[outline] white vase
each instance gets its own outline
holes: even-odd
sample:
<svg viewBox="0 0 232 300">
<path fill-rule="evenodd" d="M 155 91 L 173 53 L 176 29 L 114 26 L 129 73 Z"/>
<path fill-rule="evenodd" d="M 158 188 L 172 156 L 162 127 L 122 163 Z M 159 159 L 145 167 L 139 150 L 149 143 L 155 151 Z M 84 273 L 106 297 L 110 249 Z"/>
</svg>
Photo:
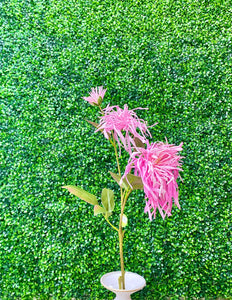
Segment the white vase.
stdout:
<svg viewBox="0 0 232 300">
<path fill-rule="evenodd" d="M 109 273 L 108 273 L 102 276 L 100 281 L 103 286 L 107 289 L 115 293 L 117 297 L 113 300 L 131 300 L 131 299 L 130 295 L 138 291 L 143 289 L 146 284 L 146 283 L 145 279 L 141 276 L 135 273 L 129 272 L 125 272 L 125 290 L 121 289 L 119 289 L 118 280 L 119 276 L 121 275 L 121 271 L 117 271 Z"/>
</svg>

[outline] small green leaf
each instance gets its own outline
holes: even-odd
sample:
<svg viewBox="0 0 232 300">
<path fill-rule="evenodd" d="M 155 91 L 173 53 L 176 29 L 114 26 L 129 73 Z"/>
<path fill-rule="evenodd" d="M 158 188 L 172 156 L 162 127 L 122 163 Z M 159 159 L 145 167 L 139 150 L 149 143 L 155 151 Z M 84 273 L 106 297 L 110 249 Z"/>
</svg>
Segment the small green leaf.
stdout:
<svg viewBox="0 0 232 300">
<path fill-rule="evenodd" d="M 114 209 L 115 204 L 114 199 L 114 192 L 112 190 L 104 188 L 102 191 L 101 200 L 102 198 L 102 203 L 107 213 L 109 213 L 113 211 Z"/>
<path fill-rule="evenodd" d="M 98 101 L 98 105 L 101 105 L 103 100 L 104 99 L 100 96 L 99 95 Z"/>
<path fill-rule="evenodd" d="M 90 121 L 86 119 L 85 119 L 88 123 L 92 125 L 96 128 L 98 129 L 99 128 L 99 124 L 95 122 Z M 103 129 L 100 129 L 100 132 L 103 133 Z M 110 133 L 107 133 L 108 137 L 110 137 Z"/>
<path fill-rule="evenodd" d="M 141 189 L 142 190 L 144 186 L 143 185 L 143 181 L 142 183 L 141 177 L 133 175 L 134 174 L 128 174 L 126 177 L 132 187 L 133 190 L 137 189 Z"/>
<path fill-rule="evenodd" d="M 128 219 L 126 215 L 124 214 L 123 213 L 122 222 L 122 227 L 126 227 L 128 223 Z"/>
<path fill-rule="evenodd" d="M 94 214 L 95 216 L 99 214 L 105 214 L 106 212 L 105 208 L 102 207 L 98 205 L 95 205 L 94 208 Z"/>
<path fill-rule="evenodd" d="M 90 121 L 86 119 L 85 119 L 88 123 L 92 125 L 96 128 L 98 128 L 99 124 L 95 122 Z"/>
<path fill-rule="evenodd" d="M 113 173 L 110 171 L 109 171 L 114 180 L 118 183 L 118 185 L 125 189 L 126 190 L 128 190 L 130 188 L 128 182 L 124 178 L 122 182 L 120 186 L 120 182 L 121 178 L 118 174 Z"/>
<path fill-rule="evenodd" d="M 61 187 L 66 189 L 72 194 L 89 203 L 93 205 L 98 205 L 98 202 L 96 196 L 89 193 L 79 187 L 70 185 Z"/>
<path fill-rule="evenodd" d="M 137 137 L 135 137 L 134 140 L 136 146 L 141 148 L 145 148 L 145 144 Z"/>
<path fill-rule="evenodd" d="M 113 178 L 120 186 L 126 190 L 131 189 L 133 190 L 138 189 L 143 189 L 143 183 L 140 177 L 132 174 L 128 174 L 122 181 L 121 186 L 120 183 L 121 177 L 117 174 L 110 172 L 110 173 Z"/>
<path fill-rule="evenodd" d="M 106 212 L 105 215 L 106 219 L 108 219 L 112 214 L 112 212 Z"/>
</svg>

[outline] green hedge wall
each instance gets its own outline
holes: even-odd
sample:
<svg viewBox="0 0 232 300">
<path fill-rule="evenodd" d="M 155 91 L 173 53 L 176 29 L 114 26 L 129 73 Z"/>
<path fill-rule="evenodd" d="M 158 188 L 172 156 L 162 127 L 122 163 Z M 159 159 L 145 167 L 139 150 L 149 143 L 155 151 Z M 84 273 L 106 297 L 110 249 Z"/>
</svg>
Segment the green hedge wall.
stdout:
<svg viewBox="0 0 232 300">
<path fill-rule="evenodd" d="M 117 236 L 101 216 L 93 217 L 92 207 L 69 195 L 61 186 L 69 184 L 77 184 L 100 196 L 102 188 L 107 187 L 118 190 L 107 171 L 116 171 L 115 161 L 106 140 L 94 131 L 84 118 L 97 121 L 96 110 L 80 98 L 87 95 L 91 87 L 102 85 L 108 89 L 104 102 L 122 106 L 127 103 L 131 109 L 140 106 L 149 108 L 149 112 L 139 111 L 139 115 L 151 124 L 158 122 L 151 130 L 155 141 L 166 141 L 176 144 L 184 142 L 183 183 L 179 182 L 181 210 L 174 209 L 172 216 L 164 221 L 159 215 L 152 223 L 144 212 L 144 195 L 140 192 L 134 193 L 129 201 L 126 213 L 129 217 L 128 233 L 125 238 L 125 259 L 126 269 L 141 274 L 147 280 L 147 287 L 142 291 L 133 295 L 133 299 L 177 299 L 185 297 L 189 299 L 214 299 L 221 296 L 232 299 L 231 188 L 232 181 L 231 168 L 231 106 L 232 62 L 231 1 L 207 0 L 159 0 L 155 1 L 137 0 L 118 1 L 104 0 L 37 0 L 3 0 L 0 4 L 2 9 L 0 24 L 1 41 L 0 138 L 0 295 L 0 299 L 72 299 L 113 299 L 113 295 L 100 286 L 99 278 L 105 273 L 119 269 L 119 261 Z M 124 166 L 127 158 L 124 154 L 120 160 Z M 112 218 L 113 223 L 117 222 L 116 213 Z"/>
</svg>

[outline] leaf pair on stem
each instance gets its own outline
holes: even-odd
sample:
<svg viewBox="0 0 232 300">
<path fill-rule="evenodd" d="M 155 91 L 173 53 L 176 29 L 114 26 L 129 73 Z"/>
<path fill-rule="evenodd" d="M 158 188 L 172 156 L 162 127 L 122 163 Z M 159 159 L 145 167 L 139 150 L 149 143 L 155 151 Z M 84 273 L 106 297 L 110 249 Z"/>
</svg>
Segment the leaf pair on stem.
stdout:
<svg viewBox="0 0 232 300">
<path fill-rule="evenodd" d="M 113 190 L 105 188 L 102 190 L 101 197 L 102 206 L 100 205 L 99 204 L 96 196 L 88 192 L 77 186 L 69 185 L 67 186 L 63 186 L 63 188 L 67 189 L 70 193 L 78 197 L 88 203 L 92 205 L 94 205 L 94 215 L 103 214 L 103 215 L 108 221 L 108 218 L 112 213 L 114 211 L 115 203 L 114 198 L 114 194 Z M 140 177 L 130 174 L 128 174 L 126 178 L 123 179 L 117 174 L 110 172 L 111 175 L 113 179 L 117 182 L 119 186 L 125 190 L 127 192 L 129 192 L 136 189 L 143 189 L 143 185 Z M 123 227 L 125 227 L 127 223 L 127 218 L 124 214 L 123 217 Z"/>
</svg>

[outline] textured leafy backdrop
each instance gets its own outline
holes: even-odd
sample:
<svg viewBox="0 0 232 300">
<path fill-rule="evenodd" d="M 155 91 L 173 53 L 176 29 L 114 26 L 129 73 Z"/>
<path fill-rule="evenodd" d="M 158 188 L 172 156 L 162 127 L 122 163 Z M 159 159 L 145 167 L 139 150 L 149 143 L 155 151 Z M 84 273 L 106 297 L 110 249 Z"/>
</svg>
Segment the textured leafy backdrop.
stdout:
<svg viewBox="0 0 232 300">
<path fill-rule="evenodd" d="M 94 217 L 90 207 L 60 188 L 67 184 L 78 184 L 90 192 L 100 196 L 102 188 L 118 189 L 108 171 L 116 172 L 114 160 L 107 143 L 84 119 L 97 121 L 96 110 L 81 99 L 92 87 L 102 85 L 108 89 L 105 100 L 113 105 L 128 105 L 130 109 L 140 106 L 148 107 L 149 111 L 139 111 L 139 117 L 146 119 L 150 124 L 159 123 L 150 130 L 155 140 L 178 144 L 183 141 L 184 171 L 181 175 L 184 182 L 179 182 L 181 211 L 174 209 L 172 216 L 164 221 L 159 215 L 152 223 L 143 211 L 145 205 L 142 192 L 135 192 L 128 203 L 126 215 L 130 216 L 128 230 L 125 239 L 125 269 L 141 274 L 147 280 L 147 286 L 142 292 L 133 295 L 133 299 L 179 299 L 179 297 L 212 299 L 221 296 L 232 298 L 231 191 L 232 178 L 231 173 L 231 84 L 232 58 L 230 1 L 172 1 L 125 1 L 41 0 L 35 1 L 3 0 L 0 4 L 2 10 L 0 24 L 1 41 L 0 138 L 0 199 L 0 298 L 5 299 L 30 299 L 34 296 L 41 299 L 48 299 L 50 295 L 55 299 L 113 299 L 113 295 L 100 286 L 99 278 L 106 273 L 120 268 L 116 235 L 100 216 Z M 118 221 L 112 216 L 113 223 Z"/>
</svg>

